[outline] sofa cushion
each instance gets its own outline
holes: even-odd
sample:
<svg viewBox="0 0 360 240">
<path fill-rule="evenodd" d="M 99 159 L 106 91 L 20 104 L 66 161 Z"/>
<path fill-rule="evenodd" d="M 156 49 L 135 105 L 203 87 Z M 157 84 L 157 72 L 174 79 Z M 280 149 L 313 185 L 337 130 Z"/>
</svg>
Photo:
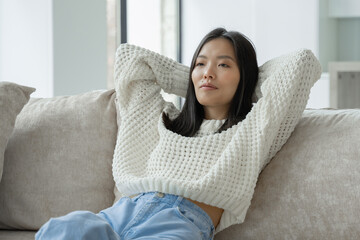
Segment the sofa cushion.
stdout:
<svg viewBox="0 0 360 240">
<path fill-rule="evenodd" d="M 17 116 L 20 112 L 25 104 L 29 101 L 30 94 L 36 90 L 33 88 L 22 86 L 14 83 L 6 82 L 0 82 L 0 182 L 2 178 L 4 156 L 4 152 L 8 142 L 8 140 L 13 130 L 15 121 Z"/>
<path fill-rule="evenodd" d="M 0 239 L 3 240 L 34 240 L 36 232 L 37 231 L 30 231 L 6 230 L 1 230 L 0 233 Z"/>
<path fill-rule="evenodd" d="M 113 90 L 100 90 L 73 96 L 64 96 L 47 99 L 31 99 L 18 116 L 12 136 L 9 141 L 5 154 L 5 159 L 3 179 L 0 185 L 0 229 L 19 229 L 36 230 L 50 218 L 63 215 L 75 210 L 88 210 L 97 212 L 112 205 L 114 197 L 113 191 L 114 185 L 111 167 L 117 132 L 116 113 L 114 101 L 115 95 Z"/>
<path fill-rule="evenodd" d="M 266 167 L 260 175 L 251 205 L 243 224 L 230 227 L 217 235 L 216 240 L 235 239 L 360 239 L 360 206 L 359 202 L 360 196 L 360 143 L 359 139 L 360 133 L 360 109 L 346 110 L 324 110 L 305 110 L 303 116 L 292 135 L 287 142 Z"/>
</svg>

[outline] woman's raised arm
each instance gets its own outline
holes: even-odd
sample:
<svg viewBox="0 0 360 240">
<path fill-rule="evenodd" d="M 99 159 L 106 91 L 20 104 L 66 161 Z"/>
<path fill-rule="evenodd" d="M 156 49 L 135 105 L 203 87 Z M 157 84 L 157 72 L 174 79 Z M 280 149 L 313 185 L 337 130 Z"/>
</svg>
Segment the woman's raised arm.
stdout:
<svg viewBox="0 0 360 240">
<path fill-rule="evenodd" d="M 319 62 L 312 52 L 306 49 L 301 49 L 299 51 L 273 59 L 261 66 L 259 76 L 260 80 L 265 80 L 261 86 L 261 96 L 258 103 L 260 106 L 253 106 L 259 108 L 258 114 L 264 124 L 261 128 L 264 132 L 266 149 L 268 150 L 264 160 L 261 164 L 261 170 L 281 148 L 289 138 L 302 115 L 308 101 L 310 90 L 316 81 L 320 78 L 321 72 L 321 67 Z"/>
<path fill-rule="evenodd" d="M 185 96 L 187 88 L 189 73 L 189 68 L 167 57 L 140 47 L 128 44 L 121 44 L 117 50 L 116 55 L 116 59 L 114 72 L 115 80 L 115 87 L 117 91 L 117 98 L 122 110 L 128 110 L 140 104 L 144 101 L 151 100 L 159 95 L 161 89 L 168 93 L 175 94 L 181 96 Z"/>
</svg>

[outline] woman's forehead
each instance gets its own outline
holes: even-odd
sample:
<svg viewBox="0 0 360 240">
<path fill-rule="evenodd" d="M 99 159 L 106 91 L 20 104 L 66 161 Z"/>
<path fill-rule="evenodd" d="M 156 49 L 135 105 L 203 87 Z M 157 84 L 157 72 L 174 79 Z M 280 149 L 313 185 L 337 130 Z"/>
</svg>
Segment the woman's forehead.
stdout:
<svg viewBox="0 0 360 240">
<path fill-rule="evenodd" d="M 200 51 L 198 57 L 203 58 L 215 57 L 218 58 L 229 58 L 235 60 L 235 55 L 234 48 L 230 40 L 223 38 L 217 38 L 212 40 L 211 40 L 204 44 L 204 45 Z"/>
</svg>

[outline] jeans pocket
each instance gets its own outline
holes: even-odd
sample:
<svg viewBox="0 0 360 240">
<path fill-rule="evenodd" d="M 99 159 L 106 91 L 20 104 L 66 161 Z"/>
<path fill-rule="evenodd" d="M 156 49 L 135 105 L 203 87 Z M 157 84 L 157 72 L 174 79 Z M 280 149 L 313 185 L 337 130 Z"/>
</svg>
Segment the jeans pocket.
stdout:
<svg viewBox="0 0 360 240">
<path fill-rule="evenodd" d="M 175 207 L 176 211 L 180 218 L 187 222 L 195 228 L 203 236 L 204 236 L 203 229 L 200 228 L 196 223 L 196 221 L 199 221 L 199 219 L 197 219 L 196 215 L 191 212 L 191 211 L 178 208 L 180 207 Z"/>
</svg>

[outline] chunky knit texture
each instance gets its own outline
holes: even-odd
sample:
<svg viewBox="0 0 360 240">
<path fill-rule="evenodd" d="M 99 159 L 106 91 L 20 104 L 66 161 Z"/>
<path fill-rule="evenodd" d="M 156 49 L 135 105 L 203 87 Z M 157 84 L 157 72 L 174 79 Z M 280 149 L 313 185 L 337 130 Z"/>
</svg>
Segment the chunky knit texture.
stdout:
<svg viewBox="0 0 360 240">
<path fill-rule="evenodd" d="M 160 93 L 162 88 L 165 92 L 185 97 L 189 79 L 189 68 L 173 60 L 137 46 L 123 44 L 117 49 L 115 69 L 115 84 L 118 108 L 121 118 L 113 163 L 113 173 L 117 188 L 124 195 L 129 196 L 141 192 L 158 191 L 182 196 L 225 209 L 216 231 L 216 233 L 234 224 L 243 222 L 251 201 L 258 176 L 263 168 L 289 138 L 305 108 L 311 88 L 322 72 L 318 61 L 311 51 L 303 50 L 271 60 L 260 67 L 259 83 L 254 94 L 255 101 L 252 109 L 243 121 L 221 133 L 207 134 L 210 129 L 214 133 L 220 125 L 219 120 L 205 121 L 204 126 L 195 137 L 184 137 L 165 128 L 160 114 L 165 110 L 172 119 L 180 113 L 172 103 L 165 102 Z"/>
</svg>

